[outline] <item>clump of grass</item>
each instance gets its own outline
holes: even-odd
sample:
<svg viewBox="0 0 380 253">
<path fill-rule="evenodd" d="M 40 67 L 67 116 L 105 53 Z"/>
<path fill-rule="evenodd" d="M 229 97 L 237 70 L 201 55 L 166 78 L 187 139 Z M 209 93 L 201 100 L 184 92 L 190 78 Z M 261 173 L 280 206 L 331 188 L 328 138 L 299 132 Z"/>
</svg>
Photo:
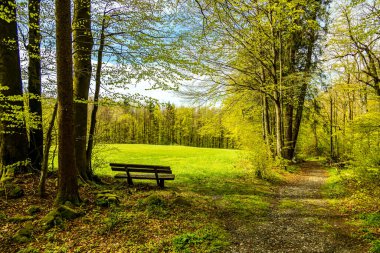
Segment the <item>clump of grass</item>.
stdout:
<svg viewBox="0 0 380 253">
<path fill-rule="evenodd" d="M 380 253 L 380 240 L 374 240 L 376 241 L 372 242 L 372 247 L 370 248 L 370 252 L 375 253 Z"/>
<path fill-rule="evenodd" d="M 285 167 L 285 170 L 289 172 L 290 173 L 295 173 L 299 171 L 300 170 L 299 166 L 295 165 L 289 165 Z"/>
<path fill-rule="evenodd" d="M 37 253 L 41 252 L 37 249 L 33 247 L 27 247 L 22 249 L 21 248 L 18 252 L 17 250 L 17 253 Z"/>
<path fill-rule="evenodd" d="M 290 200 L 288 199 L 285 199 L 281 200 L 279 207 L 283 209 L 301 209 L 303 208 L 303 204 L 299 202 Z"/>
<path fill-rule="evenodd" d="M 168 213 L 167 206 L 168 208 L 168 206 L 165 200 L 161 197 L 157 195 L 153 194 L 144 199 L 138 200 L 137 204 L 139 208 L 143 209 L 147 212 L 148 216 L 165 217 Z"/>
<path fill-rule="evenodd" d="M 125 212 L 118 209 L 113 209 L 115 210 L 110 211 L 106 217 L 101 220 L 101 225 L 98 231 L 98 233 L 102 235 L 111 233 L 112 232 L 118 227 L 120 227 L 127 223 L 131 221 L 134 215 L 133 213 Z"/>
<path fill-rule="evenodd" d="M 248 218 L 254 215 L 262 215 L 267 212 L 270 205 L 267 201 L 265 201 L 263 197 L 252 195 L 254 196 L 225 195 L 219 203 L 220 206 L 232 213 L 237 217 L 244 218 Z"/>
<path fill-rule="evenodd" d="M 324 186 L 322 188 L 323 194 L 331 198 L 341 198 L 347 196 L 348 194 L 347 188 L 344 180 L 340 171 L 333 168 L 329 170 L 329 177 L 326 182 Z"/>
<path fill-rule="evenodd" d="M 364 225 L 372 227 L 380 227 L 380 213 L 378 212 L 375 213 L 361 214 L 360 213 L 359 218 L 363 221 Z"/>
<path fill-rule="evenodd" d="M 7 217 L 5 213 L 0 212 L 0 221 L 8 219 L 7 218 Z"/>
<path fill-rule="evenodd" d="M 194 232 L 190 232 L 179 235 L 173 238 L 173 245 L 176 252 L 183 252 L 187 253 L 194 252 L 222 252 L 224 248 L 229 245 L 227 238 L 227 233 L 222 229 L 214 225 L 215 226 L 208 226 L 198 230 Z"/>
</svg>

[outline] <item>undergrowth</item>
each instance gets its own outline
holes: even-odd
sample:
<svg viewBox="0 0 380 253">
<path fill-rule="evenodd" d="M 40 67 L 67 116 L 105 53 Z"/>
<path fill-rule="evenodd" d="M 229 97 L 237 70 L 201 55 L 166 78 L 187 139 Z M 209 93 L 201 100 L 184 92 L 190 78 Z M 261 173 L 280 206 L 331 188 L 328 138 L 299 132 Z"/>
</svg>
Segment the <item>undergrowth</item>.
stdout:
<svg viewBox="0 0 380 253">
<path fill-rule="evenodd" d="M 380 253 L 380 237 L 378 232 L 380 229 L 380 202 L 379 193 L 380 183 L 379 168 L 360 166 L 356 166 L 354 164 L 345 168 L 329 168 L 329 174 L 330 176 L 323 188 L 324 195 L 330 197 L 330 202 L 336 206 L 341 212 L 354 215 L 351 223 L 358 227 L 359 233 L 361 237 L 372 244 L 370 251 L 373 252 Z"/>
</svg>

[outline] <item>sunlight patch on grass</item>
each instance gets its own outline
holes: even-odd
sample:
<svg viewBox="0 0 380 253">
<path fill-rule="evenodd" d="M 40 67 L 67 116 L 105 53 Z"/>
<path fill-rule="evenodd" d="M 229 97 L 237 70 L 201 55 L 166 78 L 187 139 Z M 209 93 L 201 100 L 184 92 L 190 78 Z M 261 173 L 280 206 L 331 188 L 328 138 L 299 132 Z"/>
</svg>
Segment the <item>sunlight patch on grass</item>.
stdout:
<svg viewBox="0 0 380 253">
<path fill-rule="evenodd" d="M 279 208 L 284 209 L 301 209 L 305 206 L 303 204 L 298 201 L 295 201 L 288 199 L 285 198 L 280 201 Z"/>
</svg>

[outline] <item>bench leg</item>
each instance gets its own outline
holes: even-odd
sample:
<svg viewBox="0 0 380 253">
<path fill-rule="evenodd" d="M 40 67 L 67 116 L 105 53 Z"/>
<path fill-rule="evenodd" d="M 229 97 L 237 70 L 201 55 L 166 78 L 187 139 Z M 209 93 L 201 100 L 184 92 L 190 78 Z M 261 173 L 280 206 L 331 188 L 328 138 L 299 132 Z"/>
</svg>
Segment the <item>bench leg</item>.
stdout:
<svg viewBox="0 0 380 253">
<path fill-rule="evenodd" d="M 164 188 L 164 184 L 165 180 L 161 179 L 159 181 L 159 186 L 160 188 Z"/>
<path fill-rule="evenodd" d="M 133 186 L 133 183 L 132 178 L 128 177 L 127 179 L 128 185 Z"/>
</svg>

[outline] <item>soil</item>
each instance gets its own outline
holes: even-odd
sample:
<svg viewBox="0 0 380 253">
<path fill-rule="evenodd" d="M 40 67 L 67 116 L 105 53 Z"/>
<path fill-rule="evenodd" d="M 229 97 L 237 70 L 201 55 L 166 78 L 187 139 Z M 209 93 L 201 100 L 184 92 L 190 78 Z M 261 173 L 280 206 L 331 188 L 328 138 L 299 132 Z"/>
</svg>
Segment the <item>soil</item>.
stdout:
<svg viewBox="0 0 380 253">
<path fill-rule="evenodd" d="M 239 223 L 239 221 L 233 222 L 229 224 L 231 233 L 233 234 L 235 243 L 230 249 L 230 252 L 253 252 L 257 253 L 264 252 L 335 252 L 341 253 L 348 252 L 368 252 L 369 245 L 355 236 L 353 228 L 347 225 L 348 217 L 341 215 L 329 205 L 328 201 L 321 193 L 321 188 L 328 177 L 327 171 L 317 162 L 306 162 L 301 165 L 300 172 L 288 176 L 286 182 L 278 188 L 273 196 L 271 196 L 272 202 L 270 210 L 267 216 L 253 222 Z"/>
</svg>

